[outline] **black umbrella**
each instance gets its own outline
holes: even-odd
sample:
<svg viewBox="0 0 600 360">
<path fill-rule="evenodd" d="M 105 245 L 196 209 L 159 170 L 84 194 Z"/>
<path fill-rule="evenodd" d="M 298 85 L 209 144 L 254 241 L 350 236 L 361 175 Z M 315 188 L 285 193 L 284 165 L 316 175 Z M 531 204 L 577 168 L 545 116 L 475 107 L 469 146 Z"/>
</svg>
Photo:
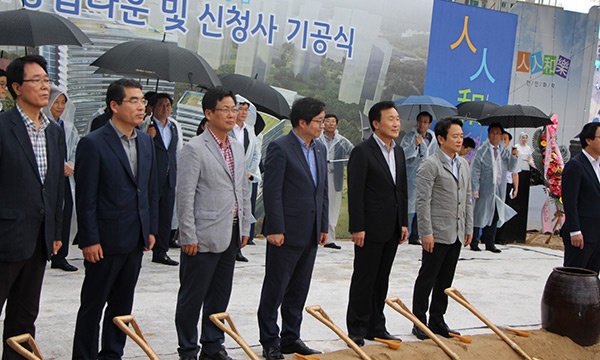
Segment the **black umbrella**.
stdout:
<svg viewBox="0 0 600 360">
<path fill-rule="evenodd" d="M 533 106 L 523 105 L 507 105 L 502 106 L 491 115 L 483 118 L 478 121 L 483 125 L 489 125 L 495 122 L 500 123 L 501 126 L 505 128 L 535 128 L 553 124 L 549 117 L 539 109 Z"/>
<path fill-rule="evenodd" d="M 494 103 L 489 101 L 470 101 L 458 104 L 456 107 L 458 111 L 458 115 L 463 116 L 468 118 L 479 119 L 486 117 L 492 114 L 500 108 L 500 105 Z"/>
<path fill-rule="evenodd" d="M 101 68 L 94 73 L 114 74 L 179 82 L 194 84 L 199 84 L 205 87 L 212 87 L 222 85 L 219 79 L 209 64 L 199 55 L 172 43 L 154 40 L 137 40 L 123 43 L 112 48 L 89 65 Z"/>
<path fill-rule="evenodd" d="M 77 26 L 67 19 L 52 13 L 22 9 L 0 12 L 0 45 L 11 45 L 35 47 L 45 45 L 76 45 L 91 44 L 91 41 Z"/>
<path fill-rule="evenodd" d="M 274 116 L 278 118 L 288 118 L 290 112 L 290 108 L 288 103 L 281 93 L 262 81 L 242 75 L 236 74 L 221 74 L 219 76 L 223 87 L 232 91 L 237 94 L 241 95 L 246 98 L 254 104 L 258 110 Z"/>
</svg>

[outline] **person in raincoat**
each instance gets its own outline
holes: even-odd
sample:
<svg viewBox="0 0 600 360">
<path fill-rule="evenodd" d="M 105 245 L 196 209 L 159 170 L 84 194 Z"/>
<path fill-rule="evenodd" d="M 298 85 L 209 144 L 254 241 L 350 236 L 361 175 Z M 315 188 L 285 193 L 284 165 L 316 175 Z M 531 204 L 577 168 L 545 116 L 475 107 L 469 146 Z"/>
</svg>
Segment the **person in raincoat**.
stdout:
<svg viewBox="0 0 600 360">
<path fill-rule="evenodd" d="M 488 139 L 479 147 L 474 155 L 471 163 L 472 181 L 472 189 L 474 201 L 473 221 L 474 229 L 473 234 L 474 238 L 470 245 L 472 251 L 480 251 L 478 244 L 479 240 L 485 243 L 486 250 L 496 253 L 502 252 L 495 245 L 496 230 L 517 213 L 505 204 L 507 171 L 514 172 L 518 165 L 517 149 L 511 150 L 501 142 L 503 129 L 499 123 L 491 123 L 488 128 Z M 476 240 L 481 227 L 481 238 Z"/>
<path fill-rule="evenodd" d="M 417 120 L 416 127 L 405 135 L 401 143 L 406 158 L 408 194 L 408 209 L 409 217 L 412 217 L 409 239 L 409 244 L 420 245 L 416 212 L 416 173 L 423 160 L 436 152 L 438 148 L 437 140 L 433 131 L 429 129 L 432 122 L 432 116 L 429 112 L 423 111 L 417 115 Z"/>
<path fill-rule="evenodd" d="M 244 146 L 245 161 L 247 172 L 248 185 L 251 191 L 251 203 L 252 215 L 250 233 L 248 243 L 250 245 L 254 245 L 255 222 L 254 213 L 255 215 L 256 199 L 260 183 L 262 182 L 262 176 L 259 167 L 262 155 L 262 135 L 256 136 L 254 126 L 256 122 L 257 113 L 256 106 L 239 94 L 236 94 L 236 100 L 238 104 L 238 112 L 235 126 L 228 134 L 239 142 Z M 235 256 L 237 261 L 247 262 L 248 260 L 242 253 L 240 248 Z"/>
<path fill-rule="evenodd" d="M 338 117 L 334 114 L 325 114 L 324 130 L 319 139 L 327 147 L 328 177 L 329 213 L 328 242 L 323 247 L 338 249 L 342 248 L 335 243 L 336 236 L 335 231 L 341 208 L 344 173 L 344 169 L 351 151 L 354 146 L 348 139 L 338 133 Z"/>
<path fill-rule="evenodd" d="M 65 89 L 52 85 L 51 87 L 48 105 L 41 110 L 49 119 L 54 121 L 61 126 L 65 136 L 66 150 L 64 162 L 65 187 L 64 194 L 62 234 L 63 246 L 59 249 L 57 254 L 52 256 L 51 261 L 51 268 L 61 269 L 65 271 L 77 271 L 77 268 L 69 263 L 66 258 L 68 254 L 70 242 L 70 234 L 73 211 L 74 189 L 75 191 L 74 169 L 76 149 L 79 141 L 79 136 L 77 130 L 74 125 L 74 120 L 75 108 L 72 101 L 67 97 Z"/>
</svg>

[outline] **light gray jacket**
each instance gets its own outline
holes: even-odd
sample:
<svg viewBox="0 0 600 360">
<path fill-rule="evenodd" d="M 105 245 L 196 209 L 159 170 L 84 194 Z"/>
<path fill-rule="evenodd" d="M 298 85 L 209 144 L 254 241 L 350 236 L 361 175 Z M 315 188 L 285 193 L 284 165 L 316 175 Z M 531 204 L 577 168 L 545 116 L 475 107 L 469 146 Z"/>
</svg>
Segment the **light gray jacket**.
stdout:
<svg viewBox="0 0 600 360">
<path fill-rule="evenodd" d="M 176 196 L 182 245 L 198 244 L 198 252 L 222 253 L 227 249 L 231 241 L 235 201 L 238 201 L 238 215 L 240 223 L 240 237 L 249 235 L 251 217 L 250 194 L 247 182 L 244 151 L 242 145 L 234 139 L 230 138 L 231 147 L 234 160 L 234 171 L 235 179 L 231 177 L 228 166 L 218 146 L 208 130 L 204 133 L 191 139 L 181 150 L 178 157 L 178 170 Z"/>
<path fill-rule="evenodd" d="M 436 153 L 429 157 L 424 159 L 416 174 L 418 231 L 421 236 L 433 235 L 436 243 L 447 244 L 453 244 L 457 239 L 464 244 L 465 235 L 473 235 L 473 209 L 471 189 L 471 176 L 469 164 L 465 159 L 457 155 L 459 179 L 454 178 L 451 167 L 440 148 Z"/>
</svg>

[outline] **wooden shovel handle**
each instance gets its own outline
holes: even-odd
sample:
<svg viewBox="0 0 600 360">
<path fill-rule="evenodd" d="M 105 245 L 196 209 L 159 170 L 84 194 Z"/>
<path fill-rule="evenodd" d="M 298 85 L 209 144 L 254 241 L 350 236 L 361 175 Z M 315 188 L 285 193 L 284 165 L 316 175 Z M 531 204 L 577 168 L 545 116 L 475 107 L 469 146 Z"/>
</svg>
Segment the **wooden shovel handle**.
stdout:
<svg viewBox="0 0 600 360">
<path fill-rule="evenodd" d="M 237 342 L 248 356 L 253 360 L 260 360 L 258 356 L 254 353 L 250 347 L 241 336 L 238 332 L 235 326 L 228 313 L 223 312 L 221 313 L 216 313 L 209 316 L 209 319 L 218 327 L 226 333 Z M 225 326 L 225 322 L 229 323 L 229 327 Z"/>
<path fill-rule="evenodd" d="M 445 344 L 422 322 L 414 315 L 398 297 L 392 297 L 385 300 L 386 304 L 410 320 L 413 324 L 419 328 L 432 340 L 453 360 L 460 360 L 459 356 L 455 353 Z"/>
<path fill-rule="evenodd" d="M 32 336 L 28 333 L 24 334 L 11 337 L 6 340 L 7 345 L 8 345 L 20 355 L 28 360 L 43 360 L 40 350 Z M 33 352 L 22 346 L 21 344 L 27 342 L 33 351 Z"/>
<path fill-rule="evenodd" d="M 158 356 L 153 350 L 148 343 L 144 336 L 135 319 L 132 315 L 124 315 L 122 316 L 117 316 L 113 318 L 113 323 L 127 335 L 136 342 L 141 349 L 145 352 L 149 359 L 154 360 L 159 360 Z M 133 330 L 127 325 L 131 323 Z"/>
<path fill-rule="evenodd" d="M 520 347 L 495 325 L 465 299 L 463 295 L 454 287 L 451 287 L 444 290 L 445 294 L 452 298 L 473 313 L 477 317 L 495 333 L 504 341 L 516 352 L 522 357 L 527 360 L 532 360 L 532 358 L 523 351 Z"/>
<path fill-rule="evenodd" d="M 316 305 L 306 307 L 306 311 L 318 320 L 328 327 L 335 333 L 353 350 L 364 360 L 372 360 L 363 350 L 332 321 L 324 310 L 320 306 Z"/>
</svg>

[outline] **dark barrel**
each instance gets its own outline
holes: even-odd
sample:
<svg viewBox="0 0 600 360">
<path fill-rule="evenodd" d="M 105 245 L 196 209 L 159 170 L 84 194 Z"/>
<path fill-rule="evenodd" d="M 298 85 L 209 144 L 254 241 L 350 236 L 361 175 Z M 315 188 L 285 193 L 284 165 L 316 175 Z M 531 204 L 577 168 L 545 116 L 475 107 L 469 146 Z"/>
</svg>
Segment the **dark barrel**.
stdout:
<svg viewBox="0 0 600 360">
<path fill-rule="evenodd" d="M 542 327 L 548 331 L 568 337 L 576 343 L 582 346 L 590 346 L 600 342 L 600 281 L 596 272 L 582 268 L 558 267 L 553 269 L 546 283 L 543 294 L 541 307 Z"/>
</svg>

